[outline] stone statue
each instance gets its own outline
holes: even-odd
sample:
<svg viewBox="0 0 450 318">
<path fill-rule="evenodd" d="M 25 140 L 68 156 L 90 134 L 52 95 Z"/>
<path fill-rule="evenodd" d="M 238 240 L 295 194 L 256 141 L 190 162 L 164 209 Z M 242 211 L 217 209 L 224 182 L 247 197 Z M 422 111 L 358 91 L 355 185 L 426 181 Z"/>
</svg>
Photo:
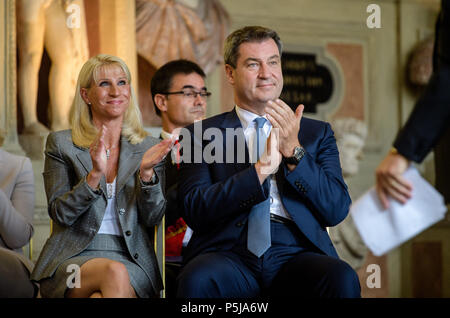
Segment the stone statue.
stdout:
<svg viewBox="0 0 450 318">
<path fill-rule="evenodd" d="M 215 67 L 223 62 L 223 54 L 222 49 L 225 38 L 227 36 L 230 23 L 229 15 L 218 0 L 213 0 L 211 1 L 200 1 L 196 9 L 198 15 L 203 22 L 206 31 L 206 35 L 202 41 L 196 46 L 197 60 L 199 65 L 201 65 L 206 74 L 209 74 Z"/>
<path fill-rule="evenodd" d="M 39 135 L 48 132 L 48 128 L 38 121 L 37 113 L 38 75 L 44 46 L 52 62 L 49 76 L 50 116 L 51 130 L 58 130 L 69 128 L 68 113 L 73 99 L 78 73 L 82 65 L 88 57 L 88 47 L 83 0 L 17 0 L 17 32 L 19 53 L 18 74 L 18 93 L 23 115 L 24 129 L 23 134 Z"/>
<path fill-rule="evenodd" d="M 345 177 L 354 176 L 358 171 L 359 167 L 359 163 L 367 134 L 367 128 L 364 122 L 355 118 L 348 117 L 344 118 L 339 118 L 332 121 L 332 127 L 335 134 L 336 141 L 339 151 L 340 158 L 343 175 Z"/>
<path fill-rule="evenodd" d="M 432 63 L 434 47 L 434 35 L 433 35 L 420 42 L 417 46 L 413 51 L 410 59 L 409 66 L 409 79 L 412 84 L 416 85 L 423 86 L 427 85 L 429 80 L 431 77 L 433 69 Z"/>
<path fill-rule="evenodd" d="M 136 33 L 138 54 L 144 58 L 157 69 L 167 62 L 176 59 L 187 59 L 198 63 L 207 74 L 222 61 L 222 45 L 227 33 L 229 25 L 229 17 L 219 0 L 200 1 L 196 0 L 136 0 Z"/>
<path fill-rule="evenodd" d="M 342 170 L 344 179 L 356 175 L 359 169 L 359 163 L 367 134 L 367 128 L 363 121 L 353 118 L 338 118 L 331 122 L 334 131 L 339 152 Z M 329 228 L 330 236 L 337 251 L 339 256 L 344 260 L 351 265 L 353 269 L 358 270 L 364 264 L 365 258 L 368 252 L 368 248 L 363 241 L 358 232 L 350 214 L 341 223 L 334 227 Z"/>
</svg>

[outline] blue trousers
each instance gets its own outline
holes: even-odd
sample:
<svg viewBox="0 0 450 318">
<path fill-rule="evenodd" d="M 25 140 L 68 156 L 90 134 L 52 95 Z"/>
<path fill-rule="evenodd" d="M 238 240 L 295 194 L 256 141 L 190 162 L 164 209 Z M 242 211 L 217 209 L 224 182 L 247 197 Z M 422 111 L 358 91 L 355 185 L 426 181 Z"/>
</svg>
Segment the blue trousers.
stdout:
<svg viewBox="0 0 450 318">
<path fill-rule="evenodd" d="M 271 231 L 272 243 L 270 248 L 259 258 L 250 253 L 246 247 L 247 231 L 243 231 L 241 237 L 234 248 L 230 250 L 210 252 L 198 255 L 186 264 L 177 279 L 177 298 L 243 298 L 264 296 L 285 297 L 308 297 L 349 298 L 360 297 L 360 286 L 357 274 L 348 264 L 341 260 L 320 253 L 303 235 L 297 228 L 276 222 L 271 222 Z"/>
</svg>

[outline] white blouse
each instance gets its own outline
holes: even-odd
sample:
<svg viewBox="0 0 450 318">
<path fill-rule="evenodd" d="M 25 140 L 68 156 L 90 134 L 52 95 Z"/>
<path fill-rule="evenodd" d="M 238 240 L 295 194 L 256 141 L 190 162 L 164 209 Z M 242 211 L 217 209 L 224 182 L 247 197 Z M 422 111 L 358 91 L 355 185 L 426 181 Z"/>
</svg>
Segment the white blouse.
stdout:
<svg viewBox="0 0 450 318">
<path fill-rule="evenodd" d="M 114 179 L 113 183 L 107 183 L 107 204 L 105 213 L 98 233 L 103 234 L 108 234 L 112 235 L 123 236 L 121 228 L 116 209 L 115 193 L 116 191 L 116 179 Z"/>
</svg>

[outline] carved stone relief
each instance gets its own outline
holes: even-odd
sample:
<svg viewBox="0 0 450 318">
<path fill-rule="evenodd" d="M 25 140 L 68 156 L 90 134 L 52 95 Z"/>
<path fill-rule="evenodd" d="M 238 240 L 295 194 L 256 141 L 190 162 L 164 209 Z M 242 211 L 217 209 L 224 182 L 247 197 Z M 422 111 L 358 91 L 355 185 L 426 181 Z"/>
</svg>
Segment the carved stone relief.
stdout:
<svg viewBox="0 0 450 318">
<path fill-rule="evenodd" d="M 359 169 L 359 163 L 367 134 L 367 127 L 363 121 L 350 117 L 334 119 L 331 123 L 335 135 L 338 148 L 343 175 L 345 180 L 357 174 Z M 336 226 L 330 228 L 330 235 L 339 256 L 347 262 L 357 271 L 364 263 L 368 250 L 357 230 L 353 222 L 351 215 L 348 215 L 345 220 Z"/>
<path fill-rule="evenodd" d="M 158 125 L 159 121 L 155 113 L 149 87 L 150 79 L 155 70 L 167 62 L 172 60 L 181 58 L 191 60 L 199 64 L 208 75 L 214 68 L 222 62 L 222 48 L 231 20 L 219 0 L 202 1 L 184 0 L 136 0 L 136 25 L 137 51 L 139 55 L 139 78 L 140 84 L 139 99 L 145 125 Z"/>
</svg>

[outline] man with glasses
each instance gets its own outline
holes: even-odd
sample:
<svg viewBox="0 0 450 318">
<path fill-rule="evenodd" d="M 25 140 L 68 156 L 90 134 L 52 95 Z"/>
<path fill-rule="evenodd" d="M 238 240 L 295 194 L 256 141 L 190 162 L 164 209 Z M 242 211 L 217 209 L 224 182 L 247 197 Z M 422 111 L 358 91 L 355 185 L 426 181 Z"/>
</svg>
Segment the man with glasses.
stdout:
<svg viewBox="0 0 450 318">
<path fill-rule="evenodd" d="M 211 93 L 207 91 L 204 80 L 206 76 L 204 72 L 196 63 L 186 60 L 174 60 L 163 65 L 154 75 L 151 82 L 151 91 L 156 113 L 162 120 L 162 126 L 161 139 L 171 139 L 178 129 L 205 118 L 207 98 Z M 167 202 L 165 215 L 166 231 L 166 297 L 174 297 L 175 287 L 175 278 L 180 268 L 182 247 L 187 244 L 192 234 L 192 230 L 187 226 L 180 214 L 180 209 L 177 199 L 177 181 L 179 164 L 177 166 L 177 145 L 175 145 L 172 155 L 166 157 L 166 182 L 164 186 Z"/>
</svg>

